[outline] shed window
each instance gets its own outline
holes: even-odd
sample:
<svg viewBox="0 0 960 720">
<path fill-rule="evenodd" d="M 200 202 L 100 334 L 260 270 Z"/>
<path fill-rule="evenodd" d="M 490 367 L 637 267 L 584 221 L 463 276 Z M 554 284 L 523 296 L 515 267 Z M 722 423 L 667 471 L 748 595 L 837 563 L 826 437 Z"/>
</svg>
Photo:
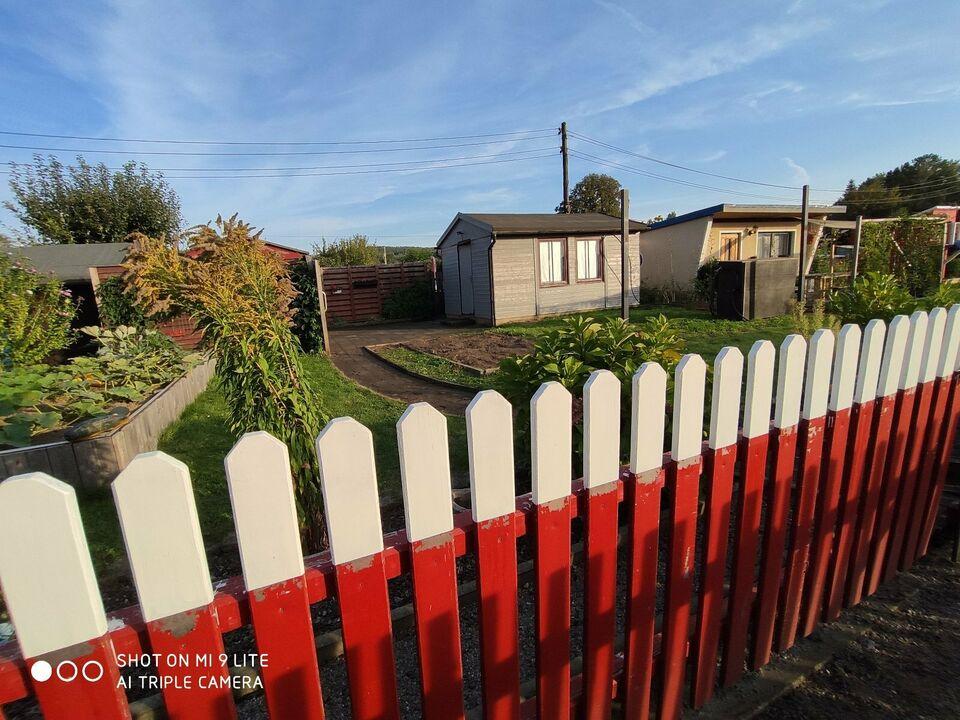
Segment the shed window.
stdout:
<svg viewBox="0 0 960 720">
<path fill-rule="evenodd" d="M 578 240 L 577 245 L 577 280 L 595 280 L 601 278 L 600 242 L 596 239 L 589 239 L 587 240 Z"/>
<path fill-rule="evenodd" d="M 762 259 L 766 258 L 789 257 L 793 254 L 793 232 L 758 232 L 757 249 L 757 257 Z"/>
<path fill-rule="evenodd" d="M 541 285 L 560 284 L 566 282 L 565 240 L 540 240 L 539 247 L 540 279 Z"/>
</svg>

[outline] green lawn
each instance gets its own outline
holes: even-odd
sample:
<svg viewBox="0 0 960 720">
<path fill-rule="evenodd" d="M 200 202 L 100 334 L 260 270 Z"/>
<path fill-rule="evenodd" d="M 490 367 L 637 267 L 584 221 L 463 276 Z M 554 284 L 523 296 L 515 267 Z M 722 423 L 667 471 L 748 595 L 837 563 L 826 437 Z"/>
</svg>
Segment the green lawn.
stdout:
<svg viewBox="0 0 960 720">
<path fill-rule="evenodd" d="M 432 354 L 421 352 L 399 345 L 377 348 L 376 353 L 388 360 L 418 374 L 447 382 L 451 382 L 469 388 L 479 390 L 491 387 L 490 376 L 481 376 L 467 372 L 456 364 Z"/>
<path fill-rule="evenodd" d="M 234 530 L 223 468 L 223 459 L 235 441 L 229 430 L 227 407 L 221 394 L 212 383 L 161 436 L 159 448 L 186 463 L 190 469 L 204 539 L 208 544 L 220 542 Z M 400 497 L 400 480 L 395 424 L 406 407 L 402 403 L 383 397 L 348 380 L 323 356 L 309 356 L 304 359 L 305 370 L 319 389 L 325 409 L 331 417 L 351 416 L 369 428 L 373 435 L 381 495 Z M 80 507 L 91 552 L 98 572 L 123 555 L 123 543 L 112 499 L 109 493 L 80 496 Z M 448 417 L 453 472 L 465 472 L 467 466 L 465 424 L 463 417 Z"/>
</svg>

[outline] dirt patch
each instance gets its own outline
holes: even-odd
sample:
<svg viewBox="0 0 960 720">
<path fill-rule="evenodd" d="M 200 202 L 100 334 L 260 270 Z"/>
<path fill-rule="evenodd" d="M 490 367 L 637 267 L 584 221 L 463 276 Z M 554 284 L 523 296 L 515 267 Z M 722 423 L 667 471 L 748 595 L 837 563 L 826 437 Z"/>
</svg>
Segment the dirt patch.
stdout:
<svg viewBox="0 0 960 720">
<path fill-rule="evenodd" d="M 410 349 L 433 354 L 471 367 L 483 369 L 495 369 L 501 360 L 510 357 L 529 353 L 533 346 L 533 341 L 526 338 L 491 332 L 473 332 L 418 339 L 404 342 Z"/>
</svg>

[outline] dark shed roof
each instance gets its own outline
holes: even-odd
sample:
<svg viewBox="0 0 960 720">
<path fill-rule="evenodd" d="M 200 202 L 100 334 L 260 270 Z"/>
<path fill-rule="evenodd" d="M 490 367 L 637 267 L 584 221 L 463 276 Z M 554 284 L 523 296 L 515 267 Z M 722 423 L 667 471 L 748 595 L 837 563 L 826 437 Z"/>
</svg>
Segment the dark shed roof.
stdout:
<svg viewBox="0 0 960 720">
<path fill-rule="evenodd" d="M 466 217 L 488 225 L 499 235 L 540 234 L 565 233 L 570 234 L 593 233 L 619 233 L 621 229 L 621 218 L 599 213 L 572 213 L 568 214 L 556 213 L 461 213 L 459 217 Z M 631 220 L 631 231 L 644 231 L 647 226 L 643 223 Z"/>
<path fill-rule="evenodd" d="M 22 258 L 38 272 L 52 275 L 62 281 L 90 281 L 89 267 L 119 265 L 124 261 L 131 243 L 122 243 L 64 244 L 36 245 L 10 248 L 9 252 L 12 256 Z"/>
</svg>

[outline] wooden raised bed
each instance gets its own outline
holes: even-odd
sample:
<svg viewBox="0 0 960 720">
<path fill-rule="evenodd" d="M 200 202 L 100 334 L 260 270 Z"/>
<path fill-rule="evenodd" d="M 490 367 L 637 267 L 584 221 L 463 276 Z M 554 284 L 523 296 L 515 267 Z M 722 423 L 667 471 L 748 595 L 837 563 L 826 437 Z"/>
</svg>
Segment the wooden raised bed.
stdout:
<svg viewBox="0 0 960 720">
<path fill-rule="evenodd" d="M 125 423 L 100 434 L 76 441 L 63 440 L 45 444 L 0 451 L 0 481 L 10 476 L 33 471 L 45 472 L 80 489 L 93 490 L 108 486 L 122 469 L 139 453 L 156 449 L 160 435 L 206 387 L 213 375 L 214 363 L 212 359 L 193 368 L 180 378 L 167 385 L 136 409 Z"/>
</svg>

